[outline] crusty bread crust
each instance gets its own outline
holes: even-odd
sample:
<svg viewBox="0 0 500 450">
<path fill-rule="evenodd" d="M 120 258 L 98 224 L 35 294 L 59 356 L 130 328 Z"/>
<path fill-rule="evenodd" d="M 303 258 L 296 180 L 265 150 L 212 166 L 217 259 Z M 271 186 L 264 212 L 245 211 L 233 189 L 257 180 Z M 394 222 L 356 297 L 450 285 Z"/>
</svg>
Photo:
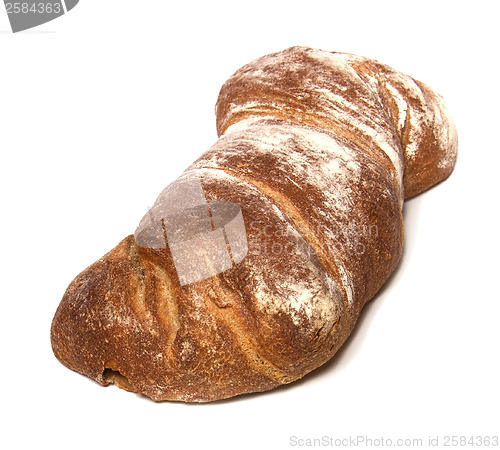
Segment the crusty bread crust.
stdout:
<svg viewBox="0 0 500 450">
<path fill-rule="evenodd" d="M 441 98 L 425 85 L 378 62 L 349 54 L 333 53 L 296 46 L 261 58 L 239 69 L 223 86 L 216 107 L 219 140 L 180 177 L 196 176 L 201 182 L 207 201 L 229 201 L 240 205 L 248 240 L 248 255 L 239 263 L 217 275 L 186 285 L 180 284 L 170 249 L 140 247 L 132 235 L 124 239 L 118 246 L 75 278 L 68 288 L 56 312 L 50 333 L 55 356 L 66 366 L 105 385 L 112 383 L 130 391 L 144 394 L 155 400 L 210 401 L 250 392 L 264 391 L 297 379 L 325 363 L 337 352 L 352 330 L 363 306 L 382 286 L 396 266 L 401 255 L 403 239 L 402 199 L 416 194 L 447 177 L 454 168 L 457 148 L 456 131 Z"/>
</svg>

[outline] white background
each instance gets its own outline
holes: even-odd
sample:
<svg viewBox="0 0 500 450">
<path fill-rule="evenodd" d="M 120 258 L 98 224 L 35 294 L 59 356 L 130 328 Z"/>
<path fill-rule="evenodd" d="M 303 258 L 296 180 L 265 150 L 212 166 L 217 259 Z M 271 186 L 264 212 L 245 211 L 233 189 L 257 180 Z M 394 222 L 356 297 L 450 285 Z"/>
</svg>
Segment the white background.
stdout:
<svg viewBox="0 0 500 450">
<path fill-rule="evenodd" d="M 2 312 L 1 345 L 2 429 L 0 439 L 1 448 L 101 449 L 246 448 L 286 449 L 306 438 L 364 436 L 389 439 L 438 437 L 443 444 L 445 436 L 499 435 L 499 247 L 498 243 L 499 81 L 497 14 L 494 1 L 397 1 L 231 1 L 175 2 L 116 0 L 84 0 L 62 18 L 23 33 L 12 35 L 4 9 L 0 8 L 1 285 Z M 160 191 L 216 140 L 214 106 L 221 84 L 239 67 L 257 57 L 297 44 L 359 54 L 378 59 L 427 83 L 444 95 L 456 120 L 460 141 L 458 166 L 448 181 L 405 204 L 406 242 L 402 263 L 379 295 L 366 308 L 352 337 L 332 361 L 303 380 L 271 392 L 208 404 L 155 403 L 146 398 L 111 387 L 105 388 L 63 367 L 52 354 L 49 336 L 51 319 L 68 283 L 82 270 L 132 232 Z"/>
</svg>

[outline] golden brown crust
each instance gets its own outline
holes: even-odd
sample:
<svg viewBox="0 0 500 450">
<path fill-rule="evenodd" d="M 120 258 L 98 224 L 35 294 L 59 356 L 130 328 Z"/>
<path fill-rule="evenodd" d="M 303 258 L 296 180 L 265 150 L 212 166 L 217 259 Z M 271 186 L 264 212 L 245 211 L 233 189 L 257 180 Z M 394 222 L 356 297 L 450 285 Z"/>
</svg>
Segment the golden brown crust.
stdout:
<svg viewBox="0 0 500 450">
<path fill-rule="evenodd" d="M 293 47 L 283 51 L 260 58 L 237 71 L 223 86 L 216 107 L 218 132 L 220 136 L 231 125 L 249 117 L 275 117 L 332 131 L 339 136 L 347 138 L 366 152 L 385 159 L 384 151 L 389 145 L 403 159 L 405 198 L 413 196 L 443 180 L 453 171 L 457 150 L 457 135 L 455 127 L 442 97 L 425 84 L 374 60 L 350 54 L 321 51 L 305 47 Z"/>
<path fill-rule="evenodd" d="M 419 192 L 446 177 L 452 171 L 456 155 L 456 132 L 440 98 L 428 87 L 377 62 L 352 55 L 324 52 L 304 47 L 294 47 L 256 60 L 239 70 L 223 85 L 216 108 L 219 140 L 187 170 L 181 179 L 194 175 L 200 180 L 207 202 L 230 201 L 240 206 L 248 242 L 248 253 L 242 261 L 219 274 L 190 284 L 181 284 L 170 248 L 142 248 L 131 235 L 73 280 L 66 292 L 52 322 L 51 337 L 54 354 L 64 365 L 105 385 L 113 383 L 129 391 L 142 393 L 155 400 L 210 401 L 245 393 L 264 391 L 298 379 L 329 360 L 348 337 L 364 304 L 376 293 L 397 265 L 402 249 L 402 199 Z"/>
</svg>

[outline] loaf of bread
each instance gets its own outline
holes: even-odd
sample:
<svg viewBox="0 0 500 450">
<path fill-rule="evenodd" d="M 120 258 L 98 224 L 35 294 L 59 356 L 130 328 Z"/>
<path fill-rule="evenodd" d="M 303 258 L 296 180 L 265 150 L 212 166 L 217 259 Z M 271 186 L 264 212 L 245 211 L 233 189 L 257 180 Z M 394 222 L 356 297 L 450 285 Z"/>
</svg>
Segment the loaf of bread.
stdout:
<svg viewBox="0 0 500 450">
<path fill-rule="evenodd" d="M 156 400 L 206 402 L 252 392 L 265 391 L 300 378 L 331 359 L 350 334 L 365 303 L 373 297 L 394 270 L 401 255 L 403 240 L 402 202 L 446 178 L 453 170 L 457 152 L 457 133 L 441 97 L 424 84 L 377 61 L 349 54 L 323 51 L 304 47 L 293 47 L 258 59 L 236 71 L 222 87 L 216 106 L 218 141 L 163 192 L 135 232 L 75 278 L 68 288 L 52 321 L 51 338 L 54 355 L 66 366 L 105 385 L 112 383 Z"/>
</svg>

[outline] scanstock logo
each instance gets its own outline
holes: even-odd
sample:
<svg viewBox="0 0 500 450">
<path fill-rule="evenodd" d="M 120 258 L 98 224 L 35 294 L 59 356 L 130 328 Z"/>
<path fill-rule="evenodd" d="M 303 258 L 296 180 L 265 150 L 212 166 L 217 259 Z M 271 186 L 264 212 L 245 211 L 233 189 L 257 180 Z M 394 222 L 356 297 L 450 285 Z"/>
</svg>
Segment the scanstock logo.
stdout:
<svg viewBox="0 0 500 450">
<path fill-rule="evenodd" d="M 4 0 L 6 11 L 8 15 L 12 30 L 14 33 L 32 28 L 58 18 L 72 9 L 78 4 L 79 0 L 43 0 L 31 1 L 27 0 L 21 1 L 17 1 Z"/>
</svg>

